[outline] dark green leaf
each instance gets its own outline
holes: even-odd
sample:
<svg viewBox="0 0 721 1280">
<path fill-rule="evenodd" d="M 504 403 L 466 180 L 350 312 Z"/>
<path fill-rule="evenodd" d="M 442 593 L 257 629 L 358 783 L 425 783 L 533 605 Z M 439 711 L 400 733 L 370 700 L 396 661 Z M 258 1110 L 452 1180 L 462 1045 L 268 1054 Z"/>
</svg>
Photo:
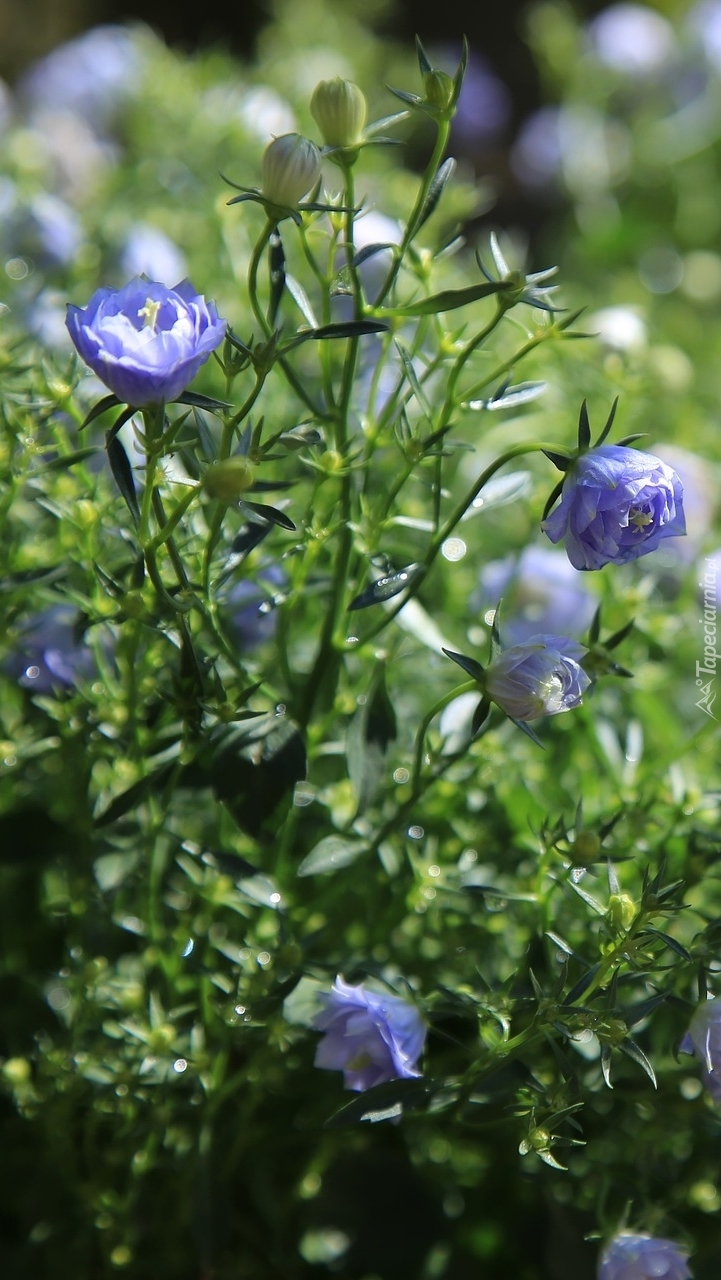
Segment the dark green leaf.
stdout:
<svg viewBox="0 0 721 1280">
<path fill-rule="evenodd" d="M 594 446 L 596 448 L 603 444 L 611 431 L 617 408 L 619 399 L 617 396 L 614 401 L 605 425 Z"/>
<path fill-rule="evenodd" d="M 238 504 L 239 508 L 248 519 L 257 523 L 258 521 L 279 526 L 290 531 L 295 531 L 296 527 L 292 520 L 279 510 L 269 505 L 252 502 L 247 499 L 241 499 Z"/>
<path fill-rule="evenodd" d="M 416 33 L 415 40 L 415 44 L 421 76 L 424 77 L 433 69 L 418 35 Z"/>
<path fill-rule="evenodd" d="M 59 470 L 68 468 L 82 461 L 98 452 L 97 446 L 89 446 L 68 454 L 59 456 L 49 461 L 43 463 L 39 470 L 44 471 Z"/>
<path fill-rule="evenodd" d="M 349 611 L 353 611 L 363 609 L 377 603 L 389 600 L 410 586 L 421 570 L 423 566 L 414 563 L 390 575 L 378 579 L 352 600 L 348 607 Z"/>
<path fill-rule="evenodd" d="M 291 721 L 270 716 L 244 721 L 219 736 L 206 763 L 190 776 L 193 783 L 202 785 L 203 777 L 215 790 L 241 828 L 257 839 L 270 839 L 284 815 L 295 784 L 306 777 L 306 755 L 302 737 Z"/>
<path fill-rule="evenodd" d="M 411 317 L 436 314 L 468 305 L 492 295 L 509 291 L 513 286 L 504 281 L 492 281 L 457 290 L 445 290 L 416 302 L 390 309 L 379 310 L 379 314 L 404 317 Z"/>
<path fill-rule="evenodd" d="M 111 470 L 119 490 L 137 527 L 140 519 L 140 513 L 131 466 L 124 448 L 118 437 L 108 433 L 107 452 Z"/>
<path fill-rule="evenodd" d="M 95 820 L 95 827 L 100 828 L 105 827 L 141 804 L 150 794 L 163 788 L 176 768 L 176 762 L 172 761 L 141 779 L 115 798 L 108 806 Z"/>
<path fill-rule="evenodd" d="M 434 1082 L 424 1078 L 401 1079 L 384 1083 L 365 1091 L 334 1114 L 325 1124 L 324 1128 L 334 1128 L 367 1120 L 380 1119 L 383 1113 L 400 1105 L 402 1111 L 412 1110 L 422 1105 L 433 1092 Z"/>
<path fill-rule="evenodd" d="M 110 409 L 118 406 L 122 402 L 113 394 L 109 394 L 96 403 L 86 416 L 78 430 L 82 430 L 93 422 L 97 418 Z"/>
<path fill-rule="evenodd" d="M 417 229 L 421 228 L 434 212 L 442 196 L 445 187 L 452 177 L 456 168 L 456 160 L 450 156 L 440 167 L 431 184 L 417 223 Z"/>
<path fill-rule="evenodd" d="M 278 309 L 283 293 L 285 282 L 285 256 L 281 237 L 277 229 L 269 238 L 268 256 L 269 264 L 270 290 L 267 318 L 270 325 L 274 326 Z"/>
<path fill-rule="evenodd" d="M 483 682 L 485 673 L 482 665 L 476 659 L 443 648 L 442 652 L 458 665 L 473 679 Z"/>
<path fill-rule="evenodd" d="M 657 1088 L 657 1083 L 654 1069 L 646 1056 L 637 1044 L 629 1038 L 619 1044 L 620 1050 L 642 1067 L 649 1077 L 655 1088 Z"/>
<path fill-rule="evenodd" d="M 290 274 L 286 274 L 285 279 L 285 287 L 297 305 L 306 321 L 311 327 L 312 330 L 317 330 L 319 327 L 309 299 L 301 284 Z"/>
<path fill-rule="evenodd" d="M 182 404 L 210 411 L 215 412 L 232 407 L 228 402 L 221 401 L 214 398 L 186 390 L 181 395 L 177 397 L 174 403 Z"/>
<path fill-rule="evenodd" d="M 586 400 L 584 400 L 580 409 L 578 429 L 578 447 L 579 451 L 584 451 L 589 448 L 591 441 L 591 431 Z"/>
</svg>

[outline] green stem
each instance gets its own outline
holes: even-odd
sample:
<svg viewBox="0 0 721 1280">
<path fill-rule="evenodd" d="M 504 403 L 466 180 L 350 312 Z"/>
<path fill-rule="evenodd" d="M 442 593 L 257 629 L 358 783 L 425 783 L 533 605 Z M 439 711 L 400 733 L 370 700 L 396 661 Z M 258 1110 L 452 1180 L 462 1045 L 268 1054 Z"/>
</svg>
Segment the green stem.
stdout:
<svg viewBox="0 0 721 1280">
<path fill-rule="evenodd" d="M 450 120 L 439 120 L 435 145 L 404 234 L 400 247 L 379 295 L 375 301 L 375 306 L 380 306 L 388 295 L 395 282 L 404 256 L 417 231 L 422 211 L 444 155 L 450 131 Z"/>
<path fill-rule="evenodd" d="M 414 751 L 414 762 L 412 778 L 412 792 L 419 794 L 423 763 L 425 737 L 432 720 L 453 701 L 464 694 L 479 689 L 478 683 L 472 679 L 453 689 L 443 696 L 426 714 L 421 722 L 417 732 Z"/>
<path fill-rule="evenodd" d="M 540 452 L 553 446 L 547 444 L 527 442 L 510 448 L 484 470 L 438 532 L 432 538 L 424 559 L 409 589 L 401 595 L 399 600 L 358 642 L 352 646 L 354 650 L 373 639 L 393 620 L 409 600 L 416 595 L 443 545 L 463 516 L 487 483 L 503 465 L 517 457 L 530 453 Z"/>
</svg>

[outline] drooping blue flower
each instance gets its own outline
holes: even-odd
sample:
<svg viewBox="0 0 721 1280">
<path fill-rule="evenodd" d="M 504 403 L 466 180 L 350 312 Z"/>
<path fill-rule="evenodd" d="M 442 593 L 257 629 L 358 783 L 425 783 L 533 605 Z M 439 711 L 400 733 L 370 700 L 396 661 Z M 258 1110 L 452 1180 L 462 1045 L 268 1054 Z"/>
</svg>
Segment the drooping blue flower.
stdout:
<svg viewBox="0 0 721 1280">
<path fill-rule="evenodd" d="M 574 461 L 565 478 L 559 505 L 541 525 L 553 544 L 563 541 L 571 564 L 581 570 L 597 569 L 609 563 L 624 564 L 656 549 L 663 538 L 685 534 L 682 484 L 672 468 L 653 455 L 619 445 L 603 445 L 583 453 Z"/>
<path fill-rule="evenodd" d="M 98 289 L 85 308 L 69 305 L 66 323 L 72 339 L 81 357 L 120 401 L 137 408 L 174 400 L 184 391 L 208 357 L 224 338 L 227 325 L 218 316 L 214 305 L 196 293 L 188 279 L 173 288 L 136 276 L 120 290 Z"/>
<path fill-rule="evenodd" d="M 486 695 L 514 720 L 526 721 L 567 711 L 579 705 L 590 680 L 578 661 L 586 652 L 585 647 L 576 641 L 553 635 L 536 635 L 524 643 L 515 645 L 503 651 L 486 668 L 484 683 Z"/>
<path fill-rule="evenodd" d="M 682 1052 L 696 1055 L 702 1064 L 702 1077 L 709 1092 L 715 1100 L 721 1100 L 721 997 L 702 1002 L 695 1010 L 688 1030 L 679 1047 Z"/>
<path fill-rule="evenodd" d="M 605 1246 L 599 1259 L 598 1280 L 690 1280 L 691 1274 L 687 1264 L 688 1251 L 674 1241 L 625 1231 L 620 1233 Z"/>
<path fill-rule="evenodd" d="M 352 986 L 338 976 L 331 991 L 322 996 L 325 1007 L 314 1019 L 313 1026 L 325 1034 L 316 1051 L 315 1066 L 325 1069 L 343 1071 L 345 1088 L 361 1091 L 394 1079 L 418 1077 L 417 1062 L 423 1049 L 427 1029 L 416 1006 L 401 997 L 366 990 L 363 984 Z"/>
</svg>

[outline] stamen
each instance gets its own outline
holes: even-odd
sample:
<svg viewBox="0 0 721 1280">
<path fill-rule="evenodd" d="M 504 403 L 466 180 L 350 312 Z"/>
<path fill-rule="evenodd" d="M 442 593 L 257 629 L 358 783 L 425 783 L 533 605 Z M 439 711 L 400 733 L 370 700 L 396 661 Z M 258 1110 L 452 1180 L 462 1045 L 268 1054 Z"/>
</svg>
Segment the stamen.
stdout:
<svg viewBox="0 0 721 1280">
<path fill-rule="evenodd" d="M 157 321 L 157 317 L 162 304 L 160 301 L 156 301 L 147 297 L 144 307 L 138 311 L 138 316 L 144 320 L 145 327 L 149 327 L 155 332 Z"/>
<path fill-rule="evenodd" d="M 639 531 L 645 528 L 649 525 L 653 523 L 653 517 L 639 509 L 635 509 L 631 508 L 629 515 L 629 523 L 634 525 Z"/>
</svg>

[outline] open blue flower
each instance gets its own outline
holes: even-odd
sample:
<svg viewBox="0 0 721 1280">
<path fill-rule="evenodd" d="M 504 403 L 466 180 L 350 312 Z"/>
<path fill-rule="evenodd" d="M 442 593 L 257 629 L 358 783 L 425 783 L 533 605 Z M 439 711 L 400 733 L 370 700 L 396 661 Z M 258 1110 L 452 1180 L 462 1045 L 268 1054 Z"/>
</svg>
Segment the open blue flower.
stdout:
<svg viewBox="0 0 721 1280">
<path fill-rule="evenodd" d="M 597 569 L 609 563 L 624 564 L 656 549 L 663 538 L 686 534 L 682 484 L 673 469 L 655 456 L 620 445 L 603 445 L 581 454 L 570 467 L 563 485 L 560 504 L 541 524 L 553 544 L 563 541 L 571 564 L 581 570 Z"/>
<path fill-rule="evenodd" d="M 674 1241 L 624 1231 L 611 1240 L 604 1249 L 599 1260 L 598 1280 L 689 1280 L 691 1273 L 687 1265 L 688 1251 Z"/>
<path fill-rule="evenodd" d="M 69 305 L 66 322 L 71 338 L 83 360 L 121 401 L 136 408 L 172 401 L 181 395 L 211 353 L 224 339 L 227 324 L 218 317 L 215 307 L 196 292 L 188 279 L 171 288 L 141 276 L 134 278 L 120 290 L 98 289 L 85 308 Z"/>
<path fill-rule="evenodd" d="M 527 641 L 504 650 L 486 668 L 484 683 L 486 695 L 513 719 L 525 722 L 542 716 L 558 714 L 578 706 L 591 680 L 577 661 L 586 653 L 586 648 L 576 641 L 553 635 L 536 635 Z"/>
<path fill-rule="evenodd" d="M 314 1019 L 314 1028 L 325 1033 L 316 1051 L 315 1065 L 320 1068 L 343 1071 L 345 1088 L 361 1091 L 394 1079 L 418 1077 L 417 1061 L 423 1050 L 426 1028 L 418 1009 L 408 1001 L 396 996 L 369 991 L 361 984 L 353 986 L 338 976 L 331 991 L 322 996 L 325 1007 Z"/>
</svg>

